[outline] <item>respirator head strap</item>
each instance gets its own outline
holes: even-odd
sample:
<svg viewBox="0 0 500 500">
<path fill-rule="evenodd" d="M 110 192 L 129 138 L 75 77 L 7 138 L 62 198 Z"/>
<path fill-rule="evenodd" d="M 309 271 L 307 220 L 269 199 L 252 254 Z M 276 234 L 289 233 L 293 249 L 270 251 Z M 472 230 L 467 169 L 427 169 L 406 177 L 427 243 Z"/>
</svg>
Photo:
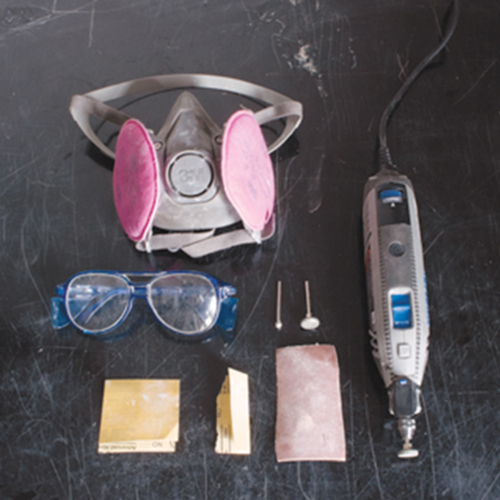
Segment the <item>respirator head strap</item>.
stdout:
<svg viewBox="0 0 500 500">
<path fill-rule="evenodd" d="M 193 232 L 179 232 L 152 234 L 152 233 L 145 239 L 136 243 L 136 249 L 144 252 L 148 252 L 159 250 L 167 250 L 171 252 L 176 252 L 197 243 L 203 242 L 212 237 L 215 233 L 215 229 L 207 231 Z"/>
<path fill-rule="evenodd" d="M 106 146 L 102 142 L 95 133 L 90 123 L 90 116 L 92 115 L 104 121 L 108 121 L 120 127 L 128 120 L 132 117 L 88 95 L 74 95 L 71 100 L 70 109 L 73 118 L 90 141 L 100 149 L 103 153 L 112 158 L 115 158 L 115 152 Z"/>
<path fill-rule="evenodd" d="M 136 249 L 143 252 L 150 252 L 160 250 L 167 250 L 171 252 L 176 252 L 180 250 L 193 258 L 199 258 L 209 254 L 231 248 L 239 245 L 260 243 L 272 237 L 275 231 L 275 218 L 273 216 L 266 225 L 263 231 L 256 234 L 244 229 L 240 229 L 215 235 L 215 230 L 196 232 L 179 232 L 164 234 L 152 234 L 145 240 L 136 243 Z"/>
<path fill-rule="evenodd" d="M 290 100 L 274 106 L 270 106 L 254 113 L 256 119 L 260 126 L 270 122 L 284 118 L 286 118 L 286 122 L 285 127 L 281 134 L 268 148 L 269 153 L 272 153 L 282 146 L 299 126 L 302 119 L 302 104 L 299 102 Z"/>
<path fill-rule="evenodd" d="M 105 103 L 122 97 L 143 95 L 155 92 L 193 88 L 201 88 L 228 92 L 248 97 L 266 103 L 269 107 L 257 112 L 257 116 L 265 111 L 261 116 L 265 118 L 260 124 L 286 117 L 285 127 L 280 136 L 269 148 L 269 152 L 273 152 L 291 136 L 301 123 L 303 112 L 301 103 L 293 100 L 284 95 L 262 86 L 234 78 L 203 74 L 176 74 L 152 76 L 112 85 L 92 91 L 80 96 L 73 96 L 70 106 L 70 111 L 73 118 L 87 137 L 92 142 L 106 155 L 115 158 L 114 152 L 103 143 L 97 136 L 90 125 L 90 114 L 98 118 L 115 123 L 123 113 L 110 107 L 101 108 L 95 102 Z"/>
<path fill-rule="evenodd" d="M 266 225 L 263 231 L 259 233 L 259 237 L 257 240 L 249 231 L 242 229 L 237 230 L 216 235 L 210 238 L 183 247 L 182 250 L 188 255 L 193 258 L 198 258 L 209 254 L 245 244 L 255 244 L 268 239 L 273 236 L 275 230 L 274 215 Z"/>
</svg>

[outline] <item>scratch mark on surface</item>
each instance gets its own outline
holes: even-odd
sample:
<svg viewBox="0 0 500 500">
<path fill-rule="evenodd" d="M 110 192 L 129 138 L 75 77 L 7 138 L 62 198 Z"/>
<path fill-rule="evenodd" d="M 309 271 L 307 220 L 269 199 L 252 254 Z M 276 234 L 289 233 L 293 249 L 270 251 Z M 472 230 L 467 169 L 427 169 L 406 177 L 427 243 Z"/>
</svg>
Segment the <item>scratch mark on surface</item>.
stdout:
<svg viewBox="0 0 500 500">
<path fill-rule="evenodd" d="M 45 302 L 45 298 L 42 293 L 38 285 L 31 272 L 28 261 L 26 256 L 24 235 L 25 231 L 25 226 L 27 221 L 27 217 L 23 223 L 21 230 L 21 252 L 23 260 L 26 270 L 26 272 L 36 291 L 49 318 L 50 316 L 50 311 L 48 307 Z"/>
<path fill-rule="evenodd" d="M 279 24 L 281 28 L 280 29 L 278 34 L 281 35 L 286 27 L 285 23 L 281 20 L 279 19 L 275 19 L 275 22 Z"/>
<path fill-rule="evenodd" d="M 208 495 L 208 470 L 206 457 L 206 453 L 204 451 L 203 456 L 204 478 L 204 487 L 205 499 L 208 500 L 209 496 Z"/>
<path fill-rule="evenodd" d="M 167 356 L 153 369 L 149 372 L 146 378 L 149 378 L 166 363 L 177 353 L 177 349 L 173 349 L 173 351 Z M 154 325 L 150 328 L 150 329 L 154 329 Z"/>
<path fill-rule="evenodd" d="M 322 205 L 321 182 L 321 176 L 323 168 L 325 158 L 325 154 L 322 154 L 319 162 L 317 167 L 313 167 L 313 174 L 309 182 L 308 191 L 308 212 L 311 214 L 315 213 Z"/>
<path fill-rule="evenodd" d="M 28 409 L 24 403 L 19 387 L 15 379 L 13 378 L 11 378 L 11 380 L 17 395 L 20 403 L 23 409 L 27 415 L 31 418 L 31 414 Z"/>
<path fill-rule="evenodd" d="M 349 367 L 349 378 L 346 387 L 348 384 L 349 416 L 349 420 L 350 424 L 349 426 L 351 455 L 354 456 L 354 449 L 355 437 L 354 433 L 355 429 L 354 416 L 353 385 L 351 381 L 353 380 L 352 373 L 352 367 L 355 363 L 352 363 L 348 365 Z M 354 465 L 352 463 L 350 468 L 346 467 L 347 484 L 349 496 L 350 498 L 354 498 L 354 493 L 356 489 L 356 480 L 355 482 L 356 473 L 353 469 Z M 353 471 L 352 472 L 352 485 L 349 479 L 349 470 Z M 350 349 L 349 352 L 349 359 L 352 359 L 352 354 Z"/>
<path fill-rule="evenodd" d="M 443 383 L 444 397 L 443 399 L 444 403 L 448 409 L 450 417 L 450 432 L 449 434 L 454 436 L 454 441 L 455 445 L 453 450 L 451 450 L 450 457 L 453 453 L 456 458 L 455 468 L 457 477 L 461 477 L 460 464 L 460 435 L 455 417 L 455 413 L 452 406 L 451 401 L 450 390 L 447 382 L 447 378 L 445 372 L 445 368 L 443 363 L 439 363 L 438 367 L 441 373 L 441 379 Z M 446 353 L 443 354 L 437 344 L 434 349 L 439 359 L 444 359 Z M 462 482 L 458 481 L 458 498 L 463 499 L 462 486 Z"/>
<path fill-rule="evenodd" d="M 263 356 L 260 361 L 258 372 L 257 381 L 257 385 L 259 385 L 260 384 L 262 368 L 265 356 Z"/>
<path fill-rule="evenodd" d="M 436 26 L 439 37 L 442 37 L 441 21 L 440 21 L 436 8 L 433 6 L 431 6 L 431 9 L 433 13 Z"/>
<path fill-rule="evenodd" d="M 50 462 L 52 467 L 54 471 L 58 481 L 60 485 L 62 490 L 65 490 L 64 485 L 58 471 L 52 458 L 51 457 Z"/>
<path fill-rule="evenodd" d="M 94 21 L 95 15 L 95 11 L 96 1 L 94 1 L 92 5 L 92 8 L 90 14 L 89 31 L 89 35 L 88 48 L 92 47 L 93 39 Z"/>
<path fill-rule="evenodd" d="M 398 75 L 398 79 L 403 80 L 407 78 L 407 74 L 406 70 L 407 70 L 409 64 L 409 60 L 407 59 L 405 63 L 403 64 L 401 57 L 398 52 L 396 58 L 397 64 L 400 70 L 399 74 Z"/>
<path fill-rule="evenodd" d="M 297 477 L 298 483 L 300 490 L 304 497 L 308 500 L 312 500 L 306 493 L 303 487 L 301 479 L 301 465 L 299 461 L 297 464 Z"/>
<path fill-rule="evenodd" d="M 368 410 L 367 397 L 366 394 L 364 400 L 365 414 L 367 423 L 367 427 L 369 440 L 370 450 L 372 457 L 372 461 L 374 465 L 375 475 L 376 480 L 381 500 L 384 500 L 384 496 L 380 478 L 379 470 L 376 458 L 372 433 L 371 433 L 369 413 Z"/>
<path fill-rule="evenodd" d="M 43 26 L 51 22 L 64 17 L 71 15 L 85 13 L 87 7 L 91 6 L 95 2 L 88 3 L 78 8 L 72 10 L 64 11 L 58 11 L 54 8 L 57 6 L 57 1 L 55 0 L 54 1 L 51 12 L 46 15 L 36 19 L 21 26 L 13 28 L 7 32 L 0 36 L 0 41 L 2 41 L 8 37 L 11 34 L 18 32 L 28 31 L 32 28 L 38 26 Z"/>
<path fill-rule="evenodd" d="M 431 429 L 428 412 L 426 407 L 424 395 L 421 394 L 423 410 L 427 428 L 428 432 L 429 450 L 430 459 L 432 475 L 432 481 L 434 494 L 434 498 L 437 498 L 437 494 L 436 473 L 434 459 L 434 453 L 432 437 L 431 433 Z"/>
<path fill-rule="evenodd" d="M 73 500 L 73 493 L 71 481 L 71 469 L 69 460 L 68 447 L 66 447 L 66 470 L 67 478 L 69 493 L 69 500 Z"/>
<path fill-rule="evenodd" d="M 351 42 L 354 40 L 351 38 L 349 38 L 348 50 L 352 58 L 352 63 L 350 68 L 351 70 L 356 68 L 357 66 L 357 56 L 353 49 L 351 45 Z"/>
<path fill-rule="evenodd" d="M 492 174 L 488 175 L 481 180 L 476 186 L 476 187 L 468 192 L 464 198 L 463 196 L 463 201 L 464 201 L 471 198 L 473 194 L 477 192 L 479 190 L 485 185 L 487 185 L 492 178 L 497 178 L 498 174 L 499 173 L 496 169 Z M 462 222 L 462 225 L 469 221 L 466 220 Z"/>
<path fill-rule="evenodd" d="M 470 94 L 473 90 L 479 83 L 493 66 L 495 65 L 498 60 L 499 59 L 495 59 L 483 72 L 478 79 L 467 92 L 458 99 L 454 104 L 455 105 L 462 101 L 466 96 Z"/>
<path fill-rule="evenodd" d="M 72 204 L 71 210 L 73 225 L 72 223 L 73 231 L 74 248 L 75 254 L 75 261 L 78 265 L 80 262 L 79 235 L 77 219 L 77 209 L 76 205 L 73 201 Z M 75 193 L 76 191 L 76 167 L 75 162 L 77 147 L 77 134 L 76 129 L 73 134 L 74 139 L 73 140 L 72 156 L 70 165 L 71 169 L 71 180 L 72 192 Z"/>
<path fill-rule="evenodd" d="M 282 21 L 278 19 L 277 21 L 280 26 L 281 26 L 278 32 L 271 35 L 271 45 L 273 52 L 274 56 L 279 68 L 281 69 L 281 58 L 280 58 L 276 48 L 276 40 L 280 41 L 282 37 L 283 32 L 286 27 L 286 26 Z"/>
<path fill-rule="evenodd" d="M 39 364 L 38 360 L 37 360 L 35 355 L 33 354 L 33 358 L 38 374 L 39 372 L 40 380 L 42 381 L 42 385 L 49 399 L 52 409 L 56 408 L 55 407 L 54 401 L 51 393 L 47 385 L 47 383 L 44 377 Z"/>
<path fill-rule="evenodd" d="M 496 483 L 500 477 L 500 471 L 495 477 L 492 482 L 488 489 L 483 496 L 482 496 L 480 500 L 486 500 L 487 496 L 491 491 Z"/>
<path fill-rule="evenodd" d="M 427 253 L 437 241 L 443 234 L 445 230 L 441 230 L 436 237 L 435 237 L 424 251 L 424 255 L 428 254 Z"/>
<path fill-rule="evenodd" d="M 8 174 L 1 178 L 0 179 L 0 184 L 4 184 L 5 183 L 7 179 L 11 178 L 12 176 L 16 176 L 23 170 L 39 161 L 39 156 L 16 168 Z"/>
<path fill-rule="evenodd" d="M 278 198 L 277 202 L 280 202 L 288 197 L 294 189 L 297 184 L 302 180 L 304 174 L 301 172 L 297 178 L 290 187 L 288 187 L 286 191 Z M 295 161 L 296 157 L 293 157 L 287 166 L 285 174 L 285 179 L 284 184 L 286 185 L 288 181 L 289 173 L 290 175 L 290 170 L 292 166 Z"/>
<path fill-rule="evenodd" d="M 191 12 L 188 13 L 188 14 L 178 26 L 177 30 L 174 33 L 170 40 L 168 40 L 167 45 L 166 44 L 167 49 L 175 49 L 179 47 L 173 44 L 176 40 L 179 34 L 184 30 L 185 30 L 185 26 L 191 19 Z"/>
</svg>

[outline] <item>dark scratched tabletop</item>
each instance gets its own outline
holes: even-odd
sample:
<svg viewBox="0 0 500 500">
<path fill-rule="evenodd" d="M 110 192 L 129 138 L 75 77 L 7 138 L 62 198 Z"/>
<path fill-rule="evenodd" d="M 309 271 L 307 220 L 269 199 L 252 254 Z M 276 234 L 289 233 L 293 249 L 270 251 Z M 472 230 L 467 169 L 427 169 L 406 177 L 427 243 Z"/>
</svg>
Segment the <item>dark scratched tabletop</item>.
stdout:
<svg viewBox="0 0 500 500">
<path fill-rule="evenodd" d="M 396 457 L 400 444 L 395 422 L 388 414 L 386 392 L 370 355 L 361 228 L 362 193 L 365 180 L 373 173 L 379 115 L 406 76 L 438 41 L 439 27 L 449 5 L 448 0 L 166 0 L 0 0 L 0 498 L 16 500 L 144 499 L 395 500 L 407 499 L 492 500 L 500 498 L 500 26 L 500 5 L 497 0 L 462 0 L 458 27 L 444 54 L 417 81 L 395 113 L 389 127 L 389 143 L 394 161 L 413 181 L 419 206 L 427 276 L 431 329 L 429 360 L 423 386 L 423 410 L 417 419 L 416 445 L 420 458 L 403 462 Z M 231 76 L 266 86 L 304 103 L 304 121 L 292 139 L 273 156 L 277 188 L 276 207 L 277 231 L 272 240 L 193 260 L 180 253 L 138 253 L 119 225 L 112 197 L 112 163 L 95 151 L 73 121 L 67 109 L 72 95 L 143 76 L 189 72 Z M 204 344 L 188 345 L 172 341 L 145 311 L 130 335 L 109 343 L 86 337 L 70 327 L 56 333 L 50 323 L 50 300 L 55 285 L 87 269 L 149 270 L 200 269 L 236 286 L 239 299 L 235 341 L 227 346 L 218 337 Z M 334 344 L 338 350 L 347 453 L 346 463 L 310 462 L 277 464 L 274 451 L 276 404 L 275 348 L 317 342 Z M 112 378 L 177 378 L 181 380 L 180 437 L 174 454 L 98 455 L 97 447 L 104 380 Z M 215 399 L 228 366 L 249 374 L 252 454 L 245 457 L 215 455 Z M 204 91 L 196 94 L 220 125 L 243 103 L 242 99 Z M 156 95 L 135 103 L 145 119 L 160 124 L 173 103 L 171 95 Z M 317 332 L 305 333 L 298 326 L 305 312 L 303 280 L 310 281 L 313 311 L 323 322 Z M 276 281 L 283 281 L 283 331 L 274 329 Z"/>
</svg>

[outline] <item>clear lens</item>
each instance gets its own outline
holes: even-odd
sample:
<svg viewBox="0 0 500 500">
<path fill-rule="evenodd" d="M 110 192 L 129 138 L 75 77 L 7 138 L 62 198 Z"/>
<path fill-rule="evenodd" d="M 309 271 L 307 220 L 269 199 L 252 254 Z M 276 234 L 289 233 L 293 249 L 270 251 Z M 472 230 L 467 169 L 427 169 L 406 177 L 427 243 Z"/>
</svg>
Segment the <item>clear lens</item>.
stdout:
<svg viewBox="0 0 500 500">
<path fill-rule="evenodd" d="M 180 273 L 162 276 L 153 281 L 150 285 L 150 303 L 158 318 L 165 326 L 179 333 L 190 335 L 201 333 L 210 329 L 216 322 L 218 311 L 218 303 L 216 290 L 213 284 L 204 276 L 193 274 L 185 274 Z"/>
<path fill-rule="evenodd" d="M 66 293 L 66 305 L 69 316 L 76 326 L 85 331 L 92 333 L 102 332 L 115 326 L 126 313 L 130 297 L 130 288 L 125 280 L 118 276 L 95 273 L 90 273 L 75 277 L 69 284 Z"/>
</svg>

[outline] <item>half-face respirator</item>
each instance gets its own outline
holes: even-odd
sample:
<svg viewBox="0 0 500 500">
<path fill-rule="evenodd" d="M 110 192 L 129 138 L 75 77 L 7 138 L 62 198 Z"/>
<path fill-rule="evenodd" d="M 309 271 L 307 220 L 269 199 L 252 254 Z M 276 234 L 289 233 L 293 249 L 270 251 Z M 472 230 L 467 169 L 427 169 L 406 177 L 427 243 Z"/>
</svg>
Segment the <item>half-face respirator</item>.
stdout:
<svg viewBox="0 0 500 500">
<path fill-rule="evenodd" d="M 86 136 L 105 154 L 115 159 L 113 174 L 114 200 L 119 219 L 126 233 L 140 251 L 167 249 L 173 251 L 181 250 L 193 257 L 199 257 L 241 244 L 259 243 L 273 235 L 275 190 L 273 166 L 269 155 L 284 143 L 301 123 L 302 105 L 277 92 L 241 80 L 211 75 L 183 74 L 150 77 L 121 83 L 73 97 L 70 108 L 71 114 Z M 140 121 L 110 106 L 106 102 L 123 97 L 184 88 L 202 88 L 235 93 L 269 105 L 256 113 L 242 108 L 229 118 L 222 130 L 211 118 L 194 95 L 187 91 L 180 94 L 159 131 L 155 133 Z M 114 153 L 99 139 L 90 125 L 90 114 L 120 127 Z M 285 119 L 284 128 L 277 140 L 268 147 L 261 130 L 262 125 L 277 119 Z M 153 227 L 164 231 L 153 234 Z"/>
</svg>

